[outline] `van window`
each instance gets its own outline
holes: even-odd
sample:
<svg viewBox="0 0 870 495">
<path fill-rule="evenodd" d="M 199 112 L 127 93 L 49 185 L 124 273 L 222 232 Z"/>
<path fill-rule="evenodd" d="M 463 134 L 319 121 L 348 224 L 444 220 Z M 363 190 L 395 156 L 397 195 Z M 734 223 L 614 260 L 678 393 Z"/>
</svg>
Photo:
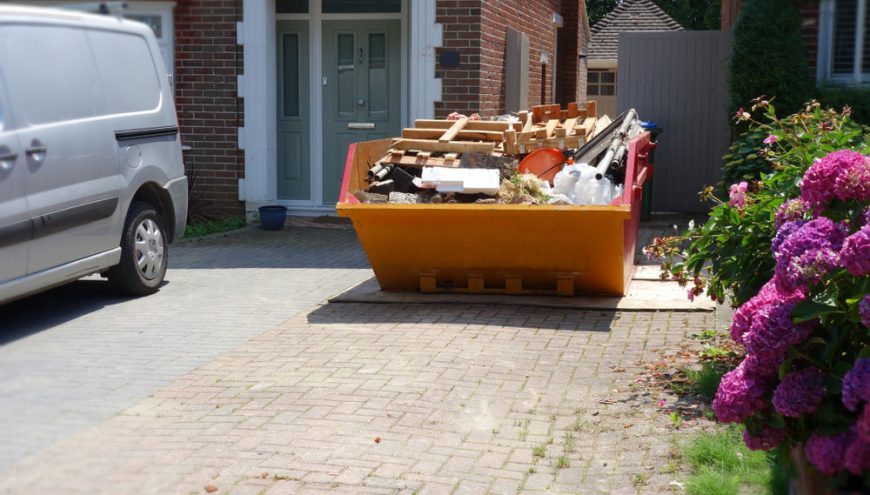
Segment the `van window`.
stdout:
<svg viewBox="0 0 870 495">
<path fill-rule="evenodd" d="M 3 55 L 0 63 L 19 127 L 91 117 L 97 115 L 102 105 L 99 93 L 99 84 L 84 30 L 57 26 L 7 25 L 0 27 L 0 41 Z"/>
<path fill-rule="evenodd" d="M 145 39 L 139 35 L 104 31 L 91 31 L 89 35 L 96 63 L 100 76 L 109 114 L 155 110 L 159 105 L 161 88 L 155 64 L 151 52 Z"/>
</svg>

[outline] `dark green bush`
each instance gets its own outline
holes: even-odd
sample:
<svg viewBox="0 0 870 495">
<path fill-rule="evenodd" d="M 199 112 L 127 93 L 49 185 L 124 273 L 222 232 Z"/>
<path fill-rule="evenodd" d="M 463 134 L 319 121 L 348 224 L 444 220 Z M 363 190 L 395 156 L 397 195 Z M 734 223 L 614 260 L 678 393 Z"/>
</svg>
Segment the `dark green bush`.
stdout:
<svg viewBox="0 0 870 495">
<path fill-rule="evenodd" d="M 691 226 L 689 230 L 679 235 L 657 239 L 644 250 L 651 256 L 662 258 L 663 277 L 675 279 L 683 284 L 691 283 L 690 291 L 697 295 L 704 291 L 716 300 L 723 301 L 728 293 L 734 306 L 740 305 L 756 294 L 761 287 L 772 276 L 774 265 L 770 244 L 775 234 L 774 221 L 775 212 L 784 201 L 799 196 L 801 179 L 814 160 L 839 149 L 853 149 L 866 154 L 868 147 L 866 129 L 851 122 L 848 116 L 823 108 L 813 101 L 798 113 L 782 118 L 777 117 L 772 105 L 762 105 L 764 112 L 763 121 L 749 120 L 750 132 L 758 132 L 776 139 L 770 144 L 747 145 L 731 161 L 748 160 L 752 163 L 761 158 L 767 162 L 768 172 L 758 171 L 754 180 L 747 180 L 749 186 L 744 206 L 729 205 L 728 197 L 717 199 L 711 186 L 701 196 L 714 202 L 707 223 Z"/>
<path fill-rule="evenodd" d="M 825 106 L 841 109 L 845 106 L 851 107 L 852 111 L 851 118 L 858 123 L 866 125 L 870 125 L 870 89 L 861 87 L 823 87 L 819 89 L 819 101 Z"/>
<path fill-rule="evenodd" d="M 782 115 L 788 115 L 800 109 L 804 102 L 812 98 L 815 93 L 815 83 L 808 66 L 804 43 L 801 33 L 801 19 L 796 0 L 749 0 L 745 4 L 740 14 L 735 31 L 729 77 L 732 111 L 735 111 L 747 101 L 760 95 L 776 96 L 778 109 Z"/>
</svg>

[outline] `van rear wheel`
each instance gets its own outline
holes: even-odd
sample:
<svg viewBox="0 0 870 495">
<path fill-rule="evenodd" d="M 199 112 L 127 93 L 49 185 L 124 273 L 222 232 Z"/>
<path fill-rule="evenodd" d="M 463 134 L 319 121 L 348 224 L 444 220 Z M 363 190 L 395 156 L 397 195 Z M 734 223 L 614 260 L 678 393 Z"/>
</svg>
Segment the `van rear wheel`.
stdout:
<svg viewBox="0 0 870 495">
<path fill-rule="evenodd" d="M 143 296 L 156 292 L 163 281 L 166 271 L 169 253 L 165 227 L 161 216 L 153 206 L 144 202 L 134 202 L 129 209 L 121 241 L 121 259 L 119 264 L 108 271 L 107 275 L 109 280 L 117 290 L 124 294 L 134 296 Z"/>
</svg>

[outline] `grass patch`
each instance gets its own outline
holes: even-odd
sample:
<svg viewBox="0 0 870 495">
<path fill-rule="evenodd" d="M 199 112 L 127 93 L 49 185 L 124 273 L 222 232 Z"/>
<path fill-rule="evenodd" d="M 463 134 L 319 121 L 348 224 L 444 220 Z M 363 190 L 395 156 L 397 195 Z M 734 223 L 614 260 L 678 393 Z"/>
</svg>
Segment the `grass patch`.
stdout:
<svg viewBox="0 0 870 495">
<path fill-rule="evenodd" d="M 242 228 L 246 226 L 245 218 L 241 216 L 235 216 L 224 219 L 207 221 L 186 226 L 184 238 L 195 238 L 217 233 L 226 232 Z"/>
<path fill-rule="evenodd" d="M 714 398 L 722 377 L 727 370 L 722 363 L 712 362 L 704 362 L 700 370 L 687 370 L 686 374 L 692 385 L 691 388 L 693 392 L 702 396 L 709 400 Z"/>
<path fill-rule="evenodd" d="M 773 495 L 784 495 L 788 493 L 788 474 L 775 462 L 773 453 L 748 450 L 742 440 L 742 428 L 733 426 L 714 432 L 702 434 L 690 440 L 683 453 L 683 457 L 689 465 L 691 473 L 685 484 L 687 495 L 736 495 L 740 493 L 767 493 Z"/>
<path fill-rule="evenodd" d="M 534 457 L 544 457 L 546 453 L 546 447 L 545 445 L 542 445 L 534 447 L 532 453 Z"/>
</svg>

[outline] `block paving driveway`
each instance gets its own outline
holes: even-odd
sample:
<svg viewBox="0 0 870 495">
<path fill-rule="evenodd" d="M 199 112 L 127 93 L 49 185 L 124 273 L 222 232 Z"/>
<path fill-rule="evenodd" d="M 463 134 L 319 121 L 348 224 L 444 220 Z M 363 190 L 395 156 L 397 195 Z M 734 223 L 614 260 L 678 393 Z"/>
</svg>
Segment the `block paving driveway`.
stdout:
<svg viewBox="0 0 870 495">
<path fill-rule="evenodd" d="M 141 299 L 114 298 L 100 279 L 92 278 L 0 308 L 0 493 L 153 493 L 157 494 L 434 493 L 658 493 L 670 491 L 674 475 L 660 469 L 667 461 L 674 431 L 654 404 L 659 398 L 631 388 L 635 370 L 692 333 L 718 325 L 713 313 L 569 311 L 516 306 L 325 304 L 325 299 L 372 276 L 352 229 L 291 228 L 277 234 L 251 230 L 229 237 L 177 245 L 173 250 L 168 282 L 157 295 Z"/>
</svg>

